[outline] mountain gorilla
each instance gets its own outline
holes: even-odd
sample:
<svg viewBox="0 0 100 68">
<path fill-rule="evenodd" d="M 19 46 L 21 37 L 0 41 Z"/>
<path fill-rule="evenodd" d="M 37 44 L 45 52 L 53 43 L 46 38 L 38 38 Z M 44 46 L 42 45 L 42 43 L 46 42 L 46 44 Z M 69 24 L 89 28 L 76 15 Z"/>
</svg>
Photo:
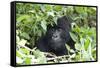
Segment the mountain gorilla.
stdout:
<svg viewBox="0 0 100 68">
<path fill-rule="evenodd" d="M 45 52 L 51 52 L 58 56 L 67 55 L 68 53 L 68 51 L 65 45 L 66 44 L 67 44 L 73 49 L 75 49 L 74 46 L 75 43 L 72 39 L 69 33 L 69 32 L 71 29 L 71 23 L 68 17 L 64 16 L 57 19 L 57 26 L 56 24 L 53 26 L 49 25 L 47 26 L 47 30 L 46 34 L 39 39 L 37 43 L 37 47 L 40 51 Z"/>
</svg>

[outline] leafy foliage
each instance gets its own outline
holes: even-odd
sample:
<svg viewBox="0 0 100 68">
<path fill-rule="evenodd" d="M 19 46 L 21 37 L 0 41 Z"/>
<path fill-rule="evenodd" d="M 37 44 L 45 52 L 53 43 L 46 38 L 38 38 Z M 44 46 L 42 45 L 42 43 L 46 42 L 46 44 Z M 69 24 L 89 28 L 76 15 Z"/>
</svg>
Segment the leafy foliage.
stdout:
<svg viewBox="0 0 100 68">
<path fill-rule="evenodd" d="M 37 4 L 21 3 L 17 3 L 16 6 L 16 44 L 17 44 L 16 48 L 17 64 L 23 64 L 21 65 L 30 64 L 38 64 L 55 63 L 70 62 L 87 61 L 95 61 L 96 59 L 96 8 L 94 7 L 70 6 L 52 5 Z M 56 22 L 58 17 L 65 16 L 63 15 L 68 16 L 73 20 L 72 27 L 72 31 L 70 33 L 71 36 L 74 41 L 76 42 L 75 47 L 77 51 L 76 53 L 74 50 L 70 49 L 70 48 L 66 43 L 66 49 L 67 47 L 68 51 L 73 53 L 75 54 L 71 54 L 63 56 L 56 56 L 49 53 L 42 52 L 37 49 L 35 44 L 38 39 L 43 35 L 44 35 L 47 30 L 47 25 L 50 24 L 52 25 L 58 23 Z M 49 58 L 48 56 L 49 54 Z M 29 47 L 31 48 L 28 48 Z"/>
</svg>

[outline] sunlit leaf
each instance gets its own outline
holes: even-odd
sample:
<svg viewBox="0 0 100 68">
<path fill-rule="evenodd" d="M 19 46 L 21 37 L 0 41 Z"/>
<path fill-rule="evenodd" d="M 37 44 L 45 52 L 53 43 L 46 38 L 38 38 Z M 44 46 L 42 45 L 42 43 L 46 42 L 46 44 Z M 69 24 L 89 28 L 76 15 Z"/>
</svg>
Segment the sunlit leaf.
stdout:
<svg viewBox="0 0 100 68">
<path fill-rule="evenodd" d="M 53 16 L 54 18 L 54 13 L 52 12 L 47 12 L 47 14 Z"/>
<path fill-rule="evenodd" d="M 30 64 L 31 63 L 31 59 L 27 57 L 25 60 L 25 64 Z"/>
<path fill-rule="evenodd" d="M 23 39 L 22 38 L 20 42 L 18 42 L 18 45 L 24 46 L 25 45 L 27 41 Z"/>
<path fill-rule="evenodd" d="M 62 9 L 62 7 L 57 5 L 58 6 L 55 6 L 53 7 L 55 11 L 61 11 Z"/>
<path fill-rule="evenodd" d="M 20 48 L 20 49 L 24 54 L 29 55 L 30 51 L 28 49 L 24 48 Z"/>
<path fill-rule="evenodd" d="M 85 45 L 84 43 L 85 50 L 87 50 L 90 44 L 90 40 L 88 39 L 89 38 L 85 39 Z"/>
<path fill-rule="evenodd" d="M 44 30 L 48 29 L 47 28 L 46 23 L 43 19 L 43 21 L 41 21 L 41 25 Z"/>
<path fill-rule="evenodd" d="M 73 34 L 75 33 L 70 32 L 70 35 L 72 39 L 76 42 L 78 41 L 78 39 L 77 35 Z"/>
<path fill-rule="evenodd" d="M 22 58 L 23 57 L 19 51 L 16 51 L 16 56 Z"/>
<path fill-rule="evenodd" d="M 75 45 L 75 49 L 77 50 L 81 50 L 81 46 L 82 48 L 81 44 L 77 43 Z"/>
<path fill-rule="evenodd" d="M 17 22 L 21 22 L 23 20 L 30 18 L 30 16 L 28 15 L 19 15 L 21 16 L 17 18 Z"/>
<path fill-rule="evenodd" d="M 50 5 L 45 5 L 46 12 L 47 11 L 51 11 L 52 10 L 52 6 Z"/>
<path fill-rule="evenodd" d="M 75 7 L 76 12 L 80 13 L 84 13 L 84 7 Z"/>
</svg>

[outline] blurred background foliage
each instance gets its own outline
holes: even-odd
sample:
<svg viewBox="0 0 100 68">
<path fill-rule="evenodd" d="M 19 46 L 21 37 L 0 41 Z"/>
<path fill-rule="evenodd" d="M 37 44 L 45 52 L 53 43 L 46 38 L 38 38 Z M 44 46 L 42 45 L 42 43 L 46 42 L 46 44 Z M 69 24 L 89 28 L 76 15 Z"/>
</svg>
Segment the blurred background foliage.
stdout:
<svg viewBox="0 0 100 68">
<path fill-rule="evenodd" d="M 16 45 L 17 43 L 16 50 L 17 64 L 27 65 L 30 64 L 39 64 L 54 63 L 71 62 L 89 61 L 95 61 L 97 59 L 96 56 L 96 45 L 97 47 L 96 40 L 96 7 L 77 6 L 67 6 L 57 5 L 39 4 L 21 3 L 17 3 L 16 6 Z M 47 29 L 47 25 L 50 24 L 52 25 L 57 23 L 57 18 L 62 16 L 67 16 L 71 18 L 72 26 L 72 31 L 70 33 L 71 36 L 74 41 L 76 42 L 75 47 L 77 51 L 77 53 L 73 50 L 66 44 L 66 48 L 67 48 L 69 52 L 73 52 L 73 54 L 71 54 L 63 56 L 55 56 L 51 55 L 52 54 L 42 52 L 37 49 L 36 50 L 36 45 L 35 45 L 37 40 L 43 35 L 44 35 Z M 50 54 L 51 56 L 51 58 L 50 59 Z M 48 56 L 49 54 L 49 58 Z"/>
</svg>

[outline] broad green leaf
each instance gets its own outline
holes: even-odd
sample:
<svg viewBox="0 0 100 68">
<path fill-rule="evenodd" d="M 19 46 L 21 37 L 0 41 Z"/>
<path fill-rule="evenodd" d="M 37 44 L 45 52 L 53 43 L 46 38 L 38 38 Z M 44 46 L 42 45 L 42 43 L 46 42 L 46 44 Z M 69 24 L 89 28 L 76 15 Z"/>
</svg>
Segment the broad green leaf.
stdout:
<svg viewBox="0 0 100 68">
<path fill-rule="evenodd" d="M 42 36 L 42 32 L 43 31 L 39 30 L 37 31 L 37 35 L 41 37 Z"/>
<path fill-rule="evenodd" d="M 31 58 L 28 58 L 28 56 L 25 60 L 25 64 L 31 64 Z"/>
<path fill-rule="evenodd" d="M 29 40 L 30 38 L 29 34 L 25 32 L 21 32 L 23 33 L 20 33 L 20 37 L 21 36 L 24 38 Z"/>
<path fill-rule="evenodd" d="M 74 53 L 76 52 L 72 49 L 70 49 L 71 54 L 72 53 Z"/>
<path fill-rule="evenodd" d="M 84 7 L 77 7 L 79 6 L 75 7 L 76 12 L 80 13 L 84 13 Z"/>
<path fill-rule="evenodd" d="M 81 50 L 81 46 L 82 48 L 81 44 L 77 43 L 75 45 L 75 49 L 77 50 Z"/>
<path fill-rule="evenodd" d="M 30 16 L 28 15 L 23 14 L 25 15 L 19 15 L 21 16 L 17 18 L 17 22 L 21 22 L 23 20 L 30 18 Z"/>
<path fill-rule="evenodd" d="M 79 27 L 76 23 L 72 23 L 72 30 L 75 32 L 80 33 L 81 29 Z"/>
<path fill-rule="evenodd" d="M 85 39 L 84 38 L 80 38 L 81 45 L 84 46 Z"/>
<path fill-rule="evenodd" d="M 16 51 L 16 56 L 22 58 L 23 58 L 23 57 L 19 51 Z"/>
<path fill-rule="evenodd" d="M 55 11 L 61 11 L 62 10 L 62 6 L 59 6 L 57 5 L 53 7 Z"/>
<path fill-rule="evenodd" d="M 70 35 L 72 39 L 76 42 L 78 41 L 78 38 L 74 33 L 70 32 Z"/>
<path fill-rule="evenodd" d="M 34 23 L 41 21 L 42 19 L 37 13 L 36 15 L 36 22 Z"/>
<path fill-rule="evenodd" d="M 49 11 L 53 10 L 52 9 L 52 6 L 50 5 L 45 5 L 46 12 Z"/>
<path fill-rule="evenodd" d="M 48 16 L 50 15 L 54 17 L 54 15 L 55 17 L 54 12 L 47 12 Z"/>
<path fill-rule="evenodd" d="M 43 20 L 42 22 L 41 20 L 41 25 L 44 30 L 48 29 L 47 28 L 46 23 L 47 22 Z"/>
<path fill-rule="evenodd" d="M 18 45 L 24 46 L 25 45 L 27 41 L 23 39 L 21 39 L 19 43 L 18 41 Z"/>
<path fill-rule="evenodd" d="M 34 13 L 35 13 L 35 10 L 30 10 L 27 12 Z"/>
<path fill-rule="evenodd" d="M 70 50 L 70 46 L 66 44 L 66 48 L 69 52 Z"/>
</svg>

